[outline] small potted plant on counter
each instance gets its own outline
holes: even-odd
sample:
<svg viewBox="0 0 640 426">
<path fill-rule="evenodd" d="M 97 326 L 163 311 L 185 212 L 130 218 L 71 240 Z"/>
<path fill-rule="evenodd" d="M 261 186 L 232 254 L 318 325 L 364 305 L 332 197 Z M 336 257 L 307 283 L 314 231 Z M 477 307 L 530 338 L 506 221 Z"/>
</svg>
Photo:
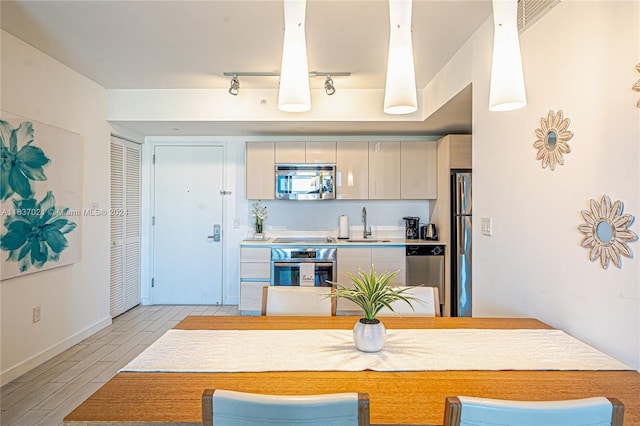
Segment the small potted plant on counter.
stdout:
<svg viewBox="0 0 640 426">
<path fill-rule="evenodd" d="M 396 288 L 389 286 L 389 284 L 399 271 L 391 272 L 385 271 L 376 275 L 373 264 L 368 274 L 360 270 L 357 276 L 347 272 L 353 284 L 353 288 L 329 281 L 336 289 L 331 295 L 337 299 L 343 298 L 356 304 L 363 310 L 365 317 L 356 322 L 353 333 L 356 347 L 363 352 L 378 352 L 384 347 L 386 330 L 382 322 L 375 316 L 385 307 L 393 311 L 392 302 L 399 301 L 406 302 L 413 309 L 410 301 L 418 301 L 415 297 L 403 294 L 410 288 Z"/>
<path fill-rule="evenodd" d="M 252 205 L 252 217 L 255 219 L 254 226 L 255 231 L 254 236 L 255 239 L 264 239 L 264 232 L 263 225 L 264 227 L 264 222 L 267 218 L 267 207 L 261 205 L 261 201 L 257 199 Z"/>
</svg>

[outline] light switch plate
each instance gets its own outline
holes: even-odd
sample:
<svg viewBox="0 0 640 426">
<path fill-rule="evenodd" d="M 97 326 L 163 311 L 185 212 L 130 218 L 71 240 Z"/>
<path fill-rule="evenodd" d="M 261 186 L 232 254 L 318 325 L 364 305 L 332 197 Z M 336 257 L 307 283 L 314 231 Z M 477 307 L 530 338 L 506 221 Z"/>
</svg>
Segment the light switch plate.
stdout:
<svg viewBox="0 0 640 426">
<path fill-rule="evenodd" d="M 492 234 L 492 218 L 490 217 L 482 217 L 481 222 L 481 231 L 482 235 L 491 236 Z"/>
</svg>

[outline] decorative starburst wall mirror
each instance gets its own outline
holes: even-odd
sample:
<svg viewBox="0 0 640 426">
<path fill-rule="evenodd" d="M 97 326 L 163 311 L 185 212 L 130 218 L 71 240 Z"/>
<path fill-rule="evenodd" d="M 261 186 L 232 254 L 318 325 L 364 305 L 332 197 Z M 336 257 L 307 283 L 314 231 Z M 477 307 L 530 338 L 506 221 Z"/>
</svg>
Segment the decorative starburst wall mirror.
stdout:
<svg viewBox="0 0 640 426">
<path fill-rule="evenodd" d="M 601 267 L 606 270 L 611 261 L 621 270 L 622 264 L 621 255 L 632 259 L 633 253 L 627 243 L 638 240 L 638 235 L 628 228 L 634 221 L 634 216 L 630 214 L 623 214 L 623 203 L 619 200 L 612 204 L 608 195 L 602 195 L 599 204 L 596 200 L 590 199 L 590 210 L 582 210 L 581 214 L 586 222 L 577 227 L 585 236 L 581 242 L 581 246 L 590 249 L 589 258 L 592 262 L 599 258 Z"/>
<path fill-rule="evenodd" d="M 567 142 L 573 137 L 573 132 L 568 130 L 570 119 L 563 117 L 563 111 L 559 109 L 557 113 L 550 109 L 546 118 L 542 117 L 540 122 L 541 126 L 535 132 L 537 139 L 534 144 L 534 148 L 538 149 L 536 160 L 542 160 L 542 168 L 549 167 L 553 172 L 558 164 L 564 165 L 564 154 L 569 154 L 571 150 Z"/>
<path fill-rule="evenodd" d="M 637 92 L 640 92 L 640 78 L 632 87 L 633 90 Z M 636 64 L 636 69 L 639 74 L 640 72 L 640 63 Z M 640 99 L 639 99 L 636 105 L 637 108 L 640 108 Z"/>
</svg>

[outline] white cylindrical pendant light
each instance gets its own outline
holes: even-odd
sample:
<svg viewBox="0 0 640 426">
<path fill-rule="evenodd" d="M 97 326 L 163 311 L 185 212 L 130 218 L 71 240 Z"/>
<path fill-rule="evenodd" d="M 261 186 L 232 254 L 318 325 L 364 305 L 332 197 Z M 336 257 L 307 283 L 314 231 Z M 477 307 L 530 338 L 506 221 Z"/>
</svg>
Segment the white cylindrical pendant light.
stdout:
<svg viewBox="0 0 640 426">
<path fill-rule="evenodd" d="M 310 110 L 311 106 L 308 64 L 307 59 L 305 28 L 306 0 L 284 0 L 284 10 L 285 26 L 278 104 L 278 109 L 288 112 L 301 112 Z"/>
<path fill-rule="evenodd" d="M 517 0 L 493 0 L 494 32 L 494 41 L 490 93 L 490 103 L 489 110 L 494 111 L 508 111 L 518 109 L 526 106 L 526 96 L 517 25 Z"/>
<path fill-rule="evenodd" d="M 384 112 L 390 114 L 407 114 L 417 111 L 417 100 L 411 30 L 412 0 L 389 0 L 390 34 L 387 71 L 384 102 Z"/>
</svg>

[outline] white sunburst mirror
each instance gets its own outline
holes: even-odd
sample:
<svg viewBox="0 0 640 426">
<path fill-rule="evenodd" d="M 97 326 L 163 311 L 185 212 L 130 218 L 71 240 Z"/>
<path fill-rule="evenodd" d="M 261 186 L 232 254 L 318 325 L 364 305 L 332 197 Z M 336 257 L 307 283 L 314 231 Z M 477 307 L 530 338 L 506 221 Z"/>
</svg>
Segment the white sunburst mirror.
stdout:
<svg viewBox="0 0 640 426">
<path fill-rule="evenodd" d="M 633 90 L 637 92 L 640 92 L 640 78 L 632 87 Z M 636 70 L 639 74 L 640 72 L 640 63 L 636 64 Z M 640 108 L 640 98 L 637 102 L 636 107 L 639 108 Z"/>
<path fill-rule="evenodd" d="M 556 113 L 550 109 L 546 118 L 542 117 L 540 122 L 541 126 L 534 131 L 538 139 L 534 143 L 534 148 L 538 149 L 536 159 L 542 161 L 542 168 L 549 166 L 550 170 L 554 171 L 557 165 L 564 165 L 564 155 L 570 153 L 571 150 L 567 142 L 573 137 L 573 132 L 568 130 L 570 122 L 570 118 L 563 118 L 563 113 L 561 109 Z"/>
<path fill-rule="evenodd" d="M 622 264 L 621 255 L 632 259 L 633 253 L 627 243 L 638 240 L 638 235 L 629 229 L 635 218 L 630 214 L 623 214 L 623 203 L 619 200 L 612 204 L 608 195 L 602 195 L 599 204 L 596 200 L 590 199 L 590 209 L 581 211 L 582 216 L 586 222 L 578 227 L 579 231 L 585 235 L 581 243 L 582 247 L 590 249 L 589 258 L 592 262 L 599 258 L 601 267 L 606 270 L 611 262 L 621 270 Z"/>
</svg>

